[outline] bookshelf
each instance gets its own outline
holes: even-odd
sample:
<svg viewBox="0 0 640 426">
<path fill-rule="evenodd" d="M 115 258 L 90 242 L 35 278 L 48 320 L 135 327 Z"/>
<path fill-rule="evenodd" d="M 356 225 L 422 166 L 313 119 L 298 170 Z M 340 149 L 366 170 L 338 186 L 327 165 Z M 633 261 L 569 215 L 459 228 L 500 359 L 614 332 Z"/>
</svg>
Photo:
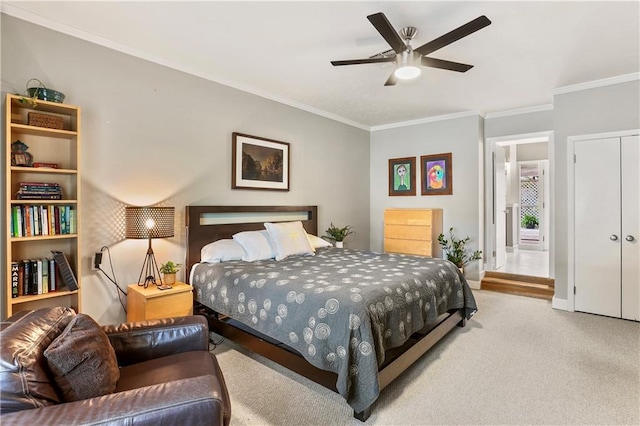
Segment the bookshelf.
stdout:
<svg viewBox="0 0 640 426">
<path fill-rule="evenodd" d="M 79 312 L 81 308 L 80 221 L 80 107 L 71 105 L 38 100 L 36 105 L 22 102 L 23 96 L 7 94 L 5 106 L 5 215 L 6 231 L 5 242 L 6 268 L 5 285 L 6 317 L 20 311 L 58 305 L 71 307 Z M 42 266 L 29 280 L 30 287 L 24 287 L 24 266 L 26 262 L 47 264 L 46 260 L 53 259 L 52 251 L 63 252 L 78 283 L 77 290 L 70 290 L 65 286 L 63 277 L 57 272 L 53 281 L 49 272 L 43 273 L 46 267 Z M 14 263 L 22 267 L 22 283 L 17 292 L 12 284 Z M 12 145 L 18 140 L 29 147 L 12 155 Z M 47 125 L 61 128 L 41 127 Z"/>
</svg>

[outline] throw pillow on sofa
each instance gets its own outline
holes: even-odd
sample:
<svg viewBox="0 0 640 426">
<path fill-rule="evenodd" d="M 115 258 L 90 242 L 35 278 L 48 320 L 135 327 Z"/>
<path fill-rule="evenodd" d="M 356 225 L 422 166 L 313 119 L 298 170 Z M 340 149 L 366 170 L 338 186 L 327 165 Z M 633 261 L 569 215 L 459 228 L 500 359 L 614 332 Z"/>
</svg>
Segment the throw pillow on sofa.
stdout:
<svg viewBox="0 0 640 426">
<path fill-rule="evenodd" d="M 42 353 L 64 329 L 76 314 L 72 309 L 65 307 L 51 307 L 38 310 L 21 312 L 0 325 L 0 365 L 0 414 L 41 407 L 61 403 L 60 399 L 54 386 L 50 383 L 46 360 Z"/>
<path fill-rule="evenodd" d="M 84 314 L 78 314 L 44 352 L 55 383 L 61 392 L 62 397 L 66 402 L 80 400 L 113 393 L 120 375 L 115 352 L 106 334 L 92 318 Z"/>
</svg>

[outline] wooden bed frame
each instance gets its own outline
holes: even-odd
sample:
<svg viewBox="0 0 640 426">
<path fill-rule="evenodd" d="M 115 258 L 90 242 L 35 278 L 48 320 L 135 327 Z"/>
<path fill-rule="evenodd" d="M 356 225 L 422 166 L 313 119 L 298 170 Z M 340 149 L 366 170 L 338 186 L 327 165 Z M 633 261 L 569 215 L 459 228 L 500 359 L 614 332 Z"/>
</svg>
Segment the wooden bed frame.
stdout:
<svg viewBox="0 0 640 426">
<path fill-rule="evenodd" d="M 288 213 L 302 214 L 307 218 L 301 220 L 307 232 L 317 236 L 317 206 L 186 206 L 187 252 L 186 263 L 188 274 L 194 265 L 200 261 L 200 250 L 204 245 L 220 239 L 231 238 L 234 233 L 249 230 L 264 230 L 264 221 L 276 221 L 270 218 L 258 222 L 205 224 L 207 215 L 231 217 L 235 214 Z M 194 301 L 194 313 L 200 313 L 206 316 L 212 331 L 303 376 L 336 392 L 337 374 L 320 369 L 312 365 L 301 355 L 291 348 L 234 321 L 223 317 L 204 305 Z M 415 333 L 402 347 L 393 349 L 387 352 L 386 361 L 379 369 L 378 378 L 380 392 L 425 353 L 450 331 L 457 326 L 464 326 L 466 322 L 463 309 L 459 309 L 440 316 L 430 331 L 426 334 Z M 354 412 L 354 417 L 364 422 L 370 415 L 372 407 L 370 406 L 361 412 Z"/>
</svg>

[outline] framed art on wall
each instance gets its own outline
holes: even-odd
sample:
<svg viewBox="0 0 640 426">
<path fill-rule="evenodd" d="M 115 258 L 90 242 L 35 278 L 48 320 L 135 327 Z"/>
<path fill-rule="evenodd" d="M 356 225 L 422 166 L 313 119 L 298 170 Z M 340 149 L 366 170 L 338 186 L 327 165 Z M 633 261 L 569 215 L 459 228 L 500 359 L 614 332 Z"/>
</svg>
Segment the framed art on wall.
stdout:
<svg viewBox="0 0 640 426">
<path fill-rule="evenodd" d="M 416 178 L 416 161 L 415 157 L 407 157 L 401 158 L 389 159 L 388 171 L 389 175 L 389 196 L 416 196 L 416 190 L 415 186 Z"/>
<path fill-rule="evenodd" d="M 420 156 L 421 170 L 421 183 L 422 195 L 452 195 L 452 153 L 442 153 L 444 154 L 426 155 Z"/>
<path fill-rule="evenodd" d="M 232 139 L 232 189 L 248 189 L 271 190 L 289 191 L 290 147 L 288 143 L 265 138 L 234 132 Z"/>
</svg>

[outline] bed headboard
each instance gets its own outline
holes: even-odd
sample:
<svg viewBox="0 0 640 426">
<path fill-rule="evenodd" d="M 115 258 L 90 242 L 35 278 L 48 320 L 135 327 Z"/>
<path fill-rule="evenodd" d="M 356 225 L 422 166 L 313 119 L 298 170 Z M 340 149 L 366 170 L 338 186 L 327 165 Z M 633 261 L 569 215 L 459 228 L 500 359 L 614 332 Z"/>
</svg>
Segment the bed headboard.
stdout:
<svg viewBox="0 0 640 426">
<path fill-rule="evenodd" d="M 217 240 L 231 238 L 233 234 L 243 231 L 254 230 L 264 230 L 264 222 L 272 222 L 300 220 L 308 233 L 317 235 L 317 206 L 186 206 L 186 226 L 187 246 L 186 259 L 187 273 L 195 263 L 199 262 L 201 249 L 207 244 Z"/>
</svg>

